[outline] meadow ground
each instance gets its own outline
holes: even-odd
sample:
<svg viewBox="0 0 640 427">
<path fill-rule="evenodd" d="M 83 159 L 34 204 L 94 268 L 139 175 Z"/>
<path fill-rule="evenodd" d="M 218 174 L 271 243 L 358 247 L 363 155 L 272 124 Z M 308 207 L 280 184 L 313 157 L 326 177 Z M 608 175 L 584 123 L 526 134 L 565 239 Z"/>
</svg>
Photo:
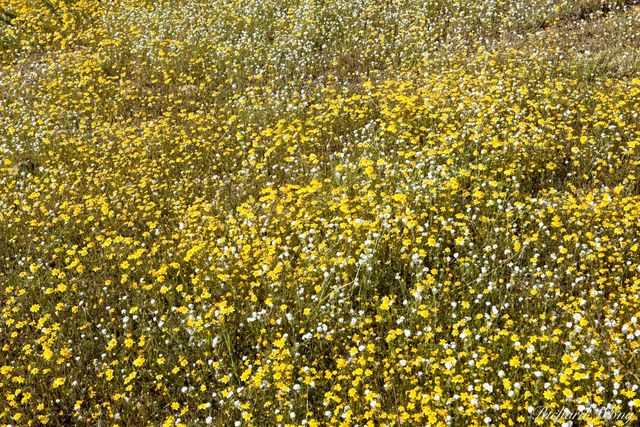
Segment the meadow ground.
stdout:
<svg viewBox="0 0 640 427">
<path fill-rule="evenodd" d="M 501 0 L 486 1 L 352 0 L 0 0 L 0 425 L 182 426 L 201 425 L 477 426 L 574 425 L 632 425 L 640 407 L 640 8 L 635 1 Z"/>
</svg>

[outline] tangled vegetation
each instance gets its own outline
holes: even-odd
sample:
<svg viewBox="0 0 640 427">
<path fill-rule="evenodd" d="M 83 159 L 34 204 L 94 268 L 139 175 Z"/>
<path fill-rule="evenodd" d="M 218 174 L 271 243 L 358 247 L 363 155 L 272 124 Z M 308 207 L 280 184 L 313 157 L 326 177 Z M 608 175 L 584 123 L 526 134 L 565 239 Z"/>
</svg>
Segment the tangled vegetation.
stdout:
<svg viewBox="0 0 640 427">
<path fill-rule="evenodd" d="M 637 416 L 640 399 L 640 12 L 634 1 L 566 0 L 420 1 L 416 0 L 0 0 L 0 425 L 218 426 L 545 425 L 587 423 L 591 425 L 630 425 Z"/>
</svg>

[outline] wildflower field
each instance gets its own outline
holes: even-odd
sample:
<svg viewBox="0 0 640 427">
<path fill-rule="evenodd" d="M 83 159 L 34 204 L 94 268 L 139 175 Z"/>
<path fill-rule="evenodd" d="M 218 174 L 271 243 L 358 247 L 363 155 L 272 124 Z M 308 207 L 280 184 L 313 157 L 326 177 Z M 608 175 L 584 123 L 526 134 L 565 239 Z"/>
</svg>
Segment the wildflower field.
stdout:
<svg viewBox="0 0 640 427">
<path fill-rule="evenodd" d="M 434 426 L 637 425 L 640 408 L 640 9 L 636 1 L 571 0 L 160 0 L 0 0 L 0 426 L 55 426 Z"/>
</svg>

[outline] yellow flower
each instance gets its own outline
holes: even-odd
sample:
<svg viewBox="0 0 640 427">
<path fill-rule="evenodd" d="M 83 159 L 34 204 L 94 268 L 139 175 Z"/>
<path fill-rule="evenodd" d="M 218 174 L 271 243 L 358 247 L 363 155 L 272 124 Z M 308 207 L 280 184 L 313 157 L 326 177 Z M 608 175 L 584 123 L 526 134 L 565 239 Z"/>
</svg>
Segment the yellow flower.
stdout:
<svg viewBox="0 0 640 427">
<path fill-rule="evenodd" d="M 520 366 L 520 361 L 518 357 L 519 356 L 514 356 L 510 359 L 509 364 L 512 367 L 516 367 L 516 368 Z"/>
<path fill-rule="evenodd" d="M 62 377 L 58 377 L 57 379 L 56 377 L 52 383 L 52 388 L 57 388 L 65 384 L 66 379 Z"/>
<path fill-rule="evenodd" d="M 45 360 L 49 360 L 52 358 L 53 354 L 53 352 L 47 347 L 48 348 L 44 348 L 43 353 L 42 355 Z"/>
</svg>

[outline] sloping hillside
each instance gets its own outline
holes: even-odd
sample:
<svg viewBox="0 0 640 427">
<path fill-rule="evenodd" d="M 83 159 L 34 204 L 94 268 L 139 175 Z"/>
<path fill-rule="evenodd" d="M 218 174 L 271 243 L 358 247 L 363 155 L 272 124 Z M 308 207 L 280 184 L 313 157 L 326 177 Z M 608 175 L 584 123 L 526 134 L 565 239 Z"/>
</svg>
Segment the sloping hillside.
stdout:
<svg viewBox="0 0 640 427">
<path fill-rule="evenodd" d="M 486 1 L 350 0 L 0 0 L 0 425 L 218 426 L 416 426 L 615 425 L 634 424 L 640 403 L 640 8 L 635 1 L 501 0 Z"/>
</svg>

